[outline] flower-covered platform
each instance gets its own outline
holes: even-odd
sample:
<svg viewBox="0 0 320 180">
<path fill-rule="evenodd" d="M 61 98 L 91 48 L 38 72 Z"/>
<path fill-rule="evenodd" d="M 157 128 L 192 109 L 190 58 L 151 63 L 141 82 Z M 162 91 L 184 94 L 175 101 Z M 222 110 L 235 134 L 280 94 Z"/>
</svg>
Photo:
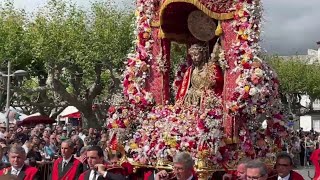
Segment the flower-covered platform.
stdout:
<svg viewBox="0 0 320 180">
<path fill-rule="evenodd" d="M 275 152 L 282 147 L 283 141 L 287 136 L 286 124 L 278 92 L 279 83 L 275 72 L 259 57 L 261 50 L 259 43 L 262 9 L 260 0 L 138 0 L 136 4 L 136 12 L 135 49 L 128 57 L 126 64 L 126 69 L 123 75 L 123 92 L 125 103 L 112 106 L 109 110 L 108 128 L 119 140 L 125 147 L 127 157 L 133 163 L 140 166 L 158 166 L 169 165 L 175 153 L 179 151 L 187 151 L 194 157 L 199 171 L 203 170 L 207 171 L 217 169 L 227 170 L 234 167 L 241 158 L 261 158 L 272 161 Z M 170 81 L 171 68 L 170 51 L 172 41 L 185 44 L 188 49 L 185 60 L 176 73 L 174 82 Z M 175 89 L 176 101 L 170 105 L 170 96 L 172 89 Z M 261 125 L 263 121 L 267 121 L 267 127 L 262 130 Z M 197 22 L 204 23 L 196 26 L 201 28 L 193 28 Z"/>
</svg>

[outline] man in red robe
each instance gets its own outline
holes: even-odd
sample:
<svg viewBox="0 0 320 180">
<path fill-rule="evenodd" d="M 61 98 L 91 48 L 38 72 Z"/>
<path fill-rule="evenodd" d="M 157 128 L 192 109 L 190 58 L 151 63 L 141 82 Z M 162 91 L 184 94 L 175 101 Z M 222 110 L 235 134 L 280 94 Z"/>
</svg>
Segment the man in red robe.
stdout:
<svg viewBox="0 0 320 180">
<path fill-rule="evenodd" d="M 22 180 L 35 180 L 39 179 L 38 170 L 37 168 L 29 166 L 24 163 L 26 159 L 26 153 L 24 149 L 20 146 L 12 146 L 9 151 L 9 159 L 11 166 L 7 168 L 2 169 L 0 172 L 0 179 L 2 179 L 1 176 L 8 174 L 11 175 L 17 176 L 17 179 Z"/>
<path fill-rule="evenodd" d="M 320 178 L 320 162 L 319 164 L 320 160 L 320 149 L 316 149 L 315 152 L 314 150 L 310 158 L 310 159 L 312 162 L 314 166 L 314 168 L 315 174 L 313 179 L 315 180 L 319 180 Z"/>
<path fill-rule="evenodd" d="M 83 171 L 83 164 L 78 160 L 73 157 L 74 147 L 74 146 L 73 142 L 69 139 L 64 141 L 63 141 L 61 145 L 61 150 L 62 158 L 55 160 L 52 170 L 52 174 L 50 175 L 49 179 L 54 180 L 73 180 L 78 179 L 78 178 Z"/>
</svg>

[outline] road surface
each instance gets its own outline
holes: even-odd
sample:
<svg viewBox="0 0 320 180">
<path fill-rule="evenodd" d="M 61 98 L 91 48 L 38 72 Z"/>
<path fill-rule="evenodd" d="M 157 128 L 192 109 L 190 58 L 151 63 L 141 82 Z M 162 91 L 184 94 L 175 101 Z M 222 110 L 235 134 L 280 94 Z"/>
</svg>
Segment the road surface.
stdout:
<svg viewBox="0 0 320 180">
<path fill-rule="evenodd" d="M 308 171 L 309 173 L 312 178 L 314 174 L 314 170 L 313 166 L 309 166 L 307 167 L 299 168 L 294 171 L 296 171 L 300 173 L 305 179 L 305 180 L 309 180 L 311 179 L 308 175 Z"/>
</svg>

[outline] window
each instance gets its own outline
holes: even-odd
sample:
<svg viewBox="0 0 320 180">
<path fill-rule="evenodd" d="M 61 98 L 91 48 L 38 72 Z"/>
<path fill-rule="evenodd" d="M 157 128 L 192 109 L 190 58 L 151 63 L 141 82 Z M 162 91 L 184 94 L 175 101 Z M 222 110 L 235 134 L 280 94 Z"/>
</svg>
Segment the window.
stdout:
<svg viewBox="0 0 320 180">
<path fill-rule="evenodd" d="M 319 132 L 320 132 L 320 120 L 313 120 L 313 127 L 314 131 Z"/>
</svg>

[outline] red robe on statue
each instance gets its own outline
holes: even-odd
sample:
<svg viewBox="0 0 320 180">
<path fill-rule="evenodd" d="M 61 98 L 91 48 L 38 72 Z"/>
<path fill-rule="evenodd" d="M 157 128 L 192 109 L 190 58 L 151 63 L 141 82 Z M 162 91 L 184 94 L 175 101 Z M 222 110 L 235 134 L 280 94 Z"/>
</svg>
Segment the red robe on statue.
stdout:
<svg viewBox="0 0 320 180">
<path fill-rule="evenodd" d="M 201 97 L 201 100 L 200 109 L 204 109 L 205 108 L 205 104 L 206 98 L 207 97 L 206 90 L 213 90 L 214 94 L 217 96 L 221 96 L 223 91 L 223 86 L 224 80 L 223 73 L 220 67 L 214 64 L 209 64 L 208 62 L 209 66 L 208 67 L 213 69 L 209 69 L 210 74 L 207 74 L 209 75 L 213 83 L 214 82 L 212 87 L 208 87 L 208 89 L 203 89 L 203 93 Z M 190 66 L 186 71 L 183 78 L 182 82 L 178 88 L 178 90 L 176 96 L 176 102 L 184 102 L 185 99 L 191 86 L 192 86 L 191 81 L 193 74 L 193 66 Z"/>
</svg>

